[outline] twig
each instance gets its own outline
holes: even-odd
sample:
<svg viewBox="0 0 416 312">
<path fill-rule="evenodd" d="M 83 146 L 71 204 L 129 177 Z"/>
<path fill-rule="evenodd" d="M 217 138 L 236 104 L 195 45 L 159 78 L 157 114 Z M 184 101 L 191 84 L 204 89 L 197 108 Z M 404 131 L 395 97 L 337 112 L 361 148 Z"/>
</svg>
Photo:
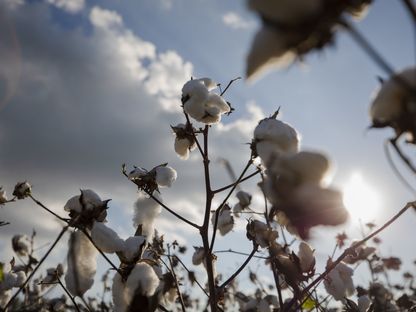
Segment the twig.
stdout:
<svg viewBox="0 0 416 312">
<path fill-rule="evenodd" d="M 244 262 L 237 270 L 237 271 L 233 274 L 224 282 L 218 287 L 220 288 L 224 288 L 235 279 L 246 266 L 251 260 L 256 252 L 257 252 L 258 246 L 259 245 L 255 244 L 253 245 L 253 249 L 252 251 L 248 257 Z"/>
<path fill-rule="evenodd" d="M 60 216 L 48 208 L 42 203 L 36 199 L 31 195 L 28 196 L 38 205 L 53 215 L 60 220 L 66 223 L 70 222 L 69 221 L 69 219 L 64 218 Z"/>
<path fill-rule="evenodd" d="M 175 283 L 175 285 L 179 299 L 181 306 L 183 312 L 187 311 L 186 310 L 182 295 L 180 290 L 178 280 L 176 274 L 174 270 L 173 264 L 171 258 L 170 251 L 170 247 L 168 244 L 168 258 L 170 266 L 170 270 L 174 279 Z"/>
<path fill-rule="evenodd" d="M 250 254 L 251 253 L 247 253 L 231 250 L 233 249 L 229 249 L 225 250 L 219 250 L 213 251 L 214 254 L 221 253 L 231 253 L 240 255 L 245 256 L 249 256 Z M 254 255 L 253 258 L 264 259 L 266 260 L 271 258 L 267 257 L 259 256 Z"/>
<path fill-rule="evenodd" d="M 345 257 L 354 252 L 356 248 L 364 244 L 369 240 L 376 236 L 390 225 L 395 221 L 405 212 L 411 207 L 416 208 L 416 202 L 409 202 L 396 214 L 381 227 L 361 240 L 357 242 L 350 247 L 344 250 L 344 251 L 335 261 L 328 265 L 325 271 L 321 274 L 314 280 L 305 288 L 300 292 L 299 297 L 302 298 L 307 293 L 318 283 L 326 277 Z M 299 299 L 293 298 L 287 307 L 288 309 Z"/>
<path fill-rule="evenodd" d="M 229 198 L 240 182 L 246 172 L 249 168 L 253 162 L 253 158 L 250 158 L 245 167 L 241 173 L 239 177 L 230 190 L 227 195 L 217 209 L 216 208 L 215 215 L 214 224 L 213 226 L 211 242 L 210 247 L 210 252 L 212 252 L 215 242 L 216 234 L 218 223 L 219 213 L 220 215 L 221 210 L 224 206 Z"/>
<path fill-rule="evenodd" d="M 402 160 L 415 175 L 416 173 L 416 169 L 415 167 L 407 156 L 402 152 L 400 148 L 397 144 L 397 138 L 392 138 L 394 139 L 390 139 L 390 143 L 391 143 L 395 150 Z"/>
<path fill-rule="evenodd" d="M 259 170 L 258 168 L 256 171 L 247 176 L 243 178 L 238 182 L 237 181 L 235 182 L 213 191 L 214 194 L 219 193 L 232 187 L 236 185 L 236 184 L 240 184 L 240 183 L 249 179 L 261 172 L 260 168 Z"/>
<path fill-rule="evenodd" d="M 34 275 L 42 264 L 47 258 L 51 252 L 55 247 L 64 234 L 67 230 L 69 226 L 65 226 L 61 231 L 51 246 L 45 254 L 41 259 L 37 265 L 26 279 L 24 283 L 19 288 L 16 292 L 7 303 L 4 307 L 2 311 L 6 311 L 9 306 L 20 293 L 26 286 L 30 280 Z"/>
<path fill-rule="evenodd" d="M 57 273 L 56 272 L 56 276 L 58 283 L 63 289 L 72 302 L 76 310 L 80 312 L 80 310 L 74 298 L 65 286 L 64 286 Z"/>
<path fill-rule="evenodd" d="M 175 256 L 175 257 L 185 270 L 189 273 L 191 273 L 191 272 L 179 257 Z M 205 295 L 209 297 L 209 295 L 203 287 L 197 280 L 196 277 L 194 280 L 195 282 L 199 287 L 205 294 Z"/>
<path fill-rule="evenodd" d="M 221 93 L 220 96 L 223 96 L 225 93 L 234 82 L 240 79 L 243 79 L 240 77 L 236 77 L 238 78 L 235 78 L 231 80 L 230 81 L 226 87 Z"/>
</svg>

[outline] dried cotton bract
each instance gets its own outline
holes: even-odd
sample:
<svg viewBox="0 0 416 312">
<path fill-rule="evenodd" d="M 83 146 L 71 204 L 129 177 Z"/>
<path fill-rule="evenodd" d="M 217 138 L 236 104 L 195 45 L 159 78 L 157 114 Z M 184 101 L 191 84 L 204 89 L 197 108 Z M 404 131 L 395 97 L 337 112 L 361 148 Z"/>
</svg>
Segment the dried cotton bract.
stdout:
<svg viewBox="0 0 416 312">
<path fill-rule="evenodd" d="M 211 91 L 214 84 L 210 78 L 203 78 L 201 79 L 193 79 L 186 82 L 182 89 L 182 102 L 184 110 L 187 114 L 196 120 L 208 124 L 213 124 L 218 123 L 221 119 L 221 115 L 230 112 L 231 109 L 227 102 L 219 95 Z"/>
<path fill-rule="evenodd" d="M 72 233 L 69 240 L 69 248 L 67 256 L 68 267 L 65 278 L 66 287 L 71 294 L 75 296 L 81 296 L 92 287 L 96 270 L 96 257 L 98 252 L 82 231 L 79 230 Z"/>
<path fill-rule="evenodd" d="M 403 133 L 409 134 L 408 140 L 416 145 L 416 99 L 415 95 L 416 83 L 416 67 L 411 68 L 408 68 L 398 73 L 383 83 L 381 87 L 377 92 L 372 102 L 370 109 L 370 116 L 372 120 L 372 127 L 379 128 L 390 126 L 396 131 L 396 135 L 399 136 Z"/>
<path fill-rule="evenodd" d="M 21 182 L 17 183 L 14 189 L 13 196 L 14 196 L 18 199 L 23 199 L 31 195 L 31 186 L 28 182 L 24 181 L 26 182 Z"/>
<path fill-rule="evenodd" d="M 248 193 L 243 191 L 239 191 L 238 193 L 237 191 L 236 197 L 238 198 L 239 202 L 234 206 L 233 211 L 234 215 L 237 217 L 239 217 L 242 211 L 249 207 L 249 206 L 251 203 L 252 196 Z"/>
</svg>

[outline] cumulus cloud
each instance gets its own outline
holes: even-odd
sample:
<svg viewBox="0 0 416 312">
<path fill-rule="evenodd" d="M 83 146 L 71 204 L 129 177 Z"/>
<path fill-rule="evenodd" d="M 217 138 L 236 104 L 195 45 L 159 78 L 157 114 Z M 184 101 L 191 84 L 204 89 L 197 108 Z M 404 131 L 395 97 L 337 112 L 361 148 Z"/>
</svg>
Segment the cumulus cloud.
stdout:
<svg viewBox="0 0 416 312">
<path fill-rule="evenodd" d="M 235 12 L 230 11 L 226 13 L 222 16 L 222 20 L 225 25 L 233 29 L 249 29 L 255 26 L 255 24 L 253 21 L 244 19 L 244 18 Z"/>
<path fill-rule="evenodd" d="M 53 5 L 70 13 L 77 13 L 83 10 L 85 6 L 85 0 L 46 0 L 48 3 Z"/>
</svg>

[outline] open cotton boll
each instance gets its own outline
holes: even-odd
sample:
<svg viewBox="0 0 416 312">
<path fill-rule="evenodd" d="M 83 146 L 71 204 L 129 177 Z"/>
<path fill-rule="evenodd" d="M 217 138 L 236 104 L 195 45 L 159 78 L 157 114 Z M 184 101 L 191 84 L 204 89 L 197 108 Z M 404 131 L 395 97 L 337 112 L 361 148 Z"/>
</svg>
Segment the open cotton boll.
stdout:
<svg viewBox="0 0 416 312">
<path fill-rule="evenodd" d="M 114 311 L 117 312 L 125 312 L 127 309 L 128 303 L 125 292 L 125 285 L 123 282 L 121 275 L 117 272 L 116 272 L 113 278 L 112 289 L 112 295 L 114 307 Z"/>
<path fill-rule="evenodd" d="M 158 277 L 152 267 L 148 264 L 144 262 L 139 262 L 141 263 L 136 264 L 127 279 L 125 286 L 125 293 L 127 300 L 130 304 L 136 294 L 148 297 L 154 295 L 155 291 L 159 285 L 160 281 Z"/>
<path fill-rule="evenodd" d="M 297 153 L 299 146 L 299 137 L 297 131 L 290 125 L 280 120 L 275 119 L 272 117 L 261 120 L 254 131 L 254 140 L 256 143 L 256 147 L 257 153 L 265 164 L 267 164 L 275 157 L 285 153 Z"/>
<path fill-rule="evenodd" d="M 300 265 L 302 272 L 306 273 L 311 271 L 314 268 L 315 264 L 314 250 L 312 249 L 310 245 L 305 242 L 301 241 L 299 245 L 299 249 L 297 255 L 299 259 Z"/>
<path fill-rule="evenodd" d="M 142 235 L 147 237 L 147 241 L 151 241 L 154 230 L 154 226 L 153 228 L 155 218 L 161 213 L 162 207 L 153 199 L 145 196 L 141 194 L 135 203 L 134 208 L 133 226 L 137 228 L 141 223 L 142 227 Z M 162 202 L 160 195 L 156 192 L 152 195 L 161 202 Z"/>
<path fill-rule="evenodd" d="M 210 81 L 203 79 L 192 79 L 194 80 L 190 80 L 185 83 L 182 89 L 182 101 L 184 104 L 188 101 L 186 100 L 192 99 L 196 103 L 205 101 L 205 100 L 208 95 L 209 91 L 206 84 L 210 85 Z"/>
<path fill-rule="evenodd" d="M 206 78 L 202 78 L 198 79 L 198 80 L 203 82 L 208 91 L 211 91 L 217 87 L 217 83 L 215 81 L 210 78 L 204 77 Z"/>
<path fill-rule="evenodd" d="M 246 229 L 247 231 L 246 235 L 250 240 L 254 240 L 260 247 L 265 248 L 269 246 L 272 241 L 273 243 L 278 236 L 278 235 L 277 231 L 275 231 L 269 228 L 266 223 L 262 222 L 258 220 L 251 220 L 247 225 Z"/>
<path fill-rule="evenodd" d="M 0 187 L 0 205 L 4 204 L 8 201 L 6 193 L 6 191 L 1 188 L 3 187 Z"/>
<path fill-rule="evenodd" d="M 130 237 L 124 241 L 124 248 L 122 252 L 124 257 L 129 261 L 131 261 L 138 257 L 138 256 L 142 251 L 143 247 L 146 242 L 146 238 L 143 236 L 133 236 L 131 237 Z"/>
<path fill-rule="evenodd" d="M 218 216 L 217 224 L 217 228 L 222 236 L 226 235 L 228 233 L 233 229 L 234 223 L 234 219 L 232 215 L 231 214 L 231 208 L 228 206 L 224 206 L 226 207 L 223 207 Z M 214 212 L 211 219 L 213 225 L 215 222 L 215 216 L 216 214 Z"/>
<path fill-rule="evenodd" d="M 69 248 L 67 258 L 68 267 L 65 276 L 66 287 L 71 294 L 75 296 L 82 296 L 85 292 L 91 288 L 94 282 L 94 277 L 96 270 L 96 257 L 98 252 L 82 231 L 76 231 L 71 234 L 69 241 Z"/>
<path fill-rule="evenodd" d="M 170 187 L 177 177 L 177 172 L 172 168 L 168 166 L 160 166 L 155 169 L 156 173 L 156 182 L 159 186 L 164 187 Z"/>
<path fill-rule="evenodd" d="M 291 41 L 289 34 L 281 32 L 266 26 L 262 26 L 255 36 L 251 46 L 250 51 L 247 57 L 246 74 L 247 79 L 253 80 L 269 69 L 273 68 L 286 66 L 295 60 L 296 54 L 292 51 L 288 49 L 288 41 Z M 268 1 L 272 3 L 277 1 Z"/>
<path fill-rule="evenodd" d="M 124 247 L 124 240 L 121 239 L 116 232 L 101 222 L 95 221 L 91 231 L 91 235 L 92 239 L 99 249 L 100 248 L 103 252 L 112 253 L 122 251 Z"/>
<path fill-rule="evenodd" d="M 376 94 L 372 102 L 370 109 L 370 116 L 374 124 L 384 124 L 392 122 L 396 120 L 404 113 L 412 98 L 410 91 L 400 84 L 396 79 L 400 79 L 404 81 L 412 87 L 416 88 L 416 67 L 410 67 L 398 73 L 383 83 Z M 416 104 L 412 105 L 416 106 Z"/>
<path fill-rule="evenodd" d="M 140 167 L 136 167 L 128 174 L 128 178 L 131 180 L 134 180 L 139 179 L 146 175 L 147 175 L 148 171 L 145 169 Z"/>
<path fill-rule="evenodd" d="M 200 265 L 203 261 L 205 257 L 205 252 L 203 247 L 194 247 L 195 250 L 193 255 L 192 258 L 192 263 L 195 265 Z"/>
<path fill-rule="evenodd" d="M 238 198 L 240 206 L 246 207 L 250 205 L 252 197 L 251 194 L 248 193 L 243 191 L 238 191 L 236 195 L 237 199 Z"/>
<path fill-rule="evenodd" d="M 316 14 L 318 14 L 323 4 L 321 0 L 281 0 L 277 1 L 263 0 L 249 0 L 249 8 L 258 12 L 262 16 L 277 22 L 289 25 L 297 24 L 303 22 Z"/>
<path fill-rule="evenodd" d="M 15 252 L 20 256 L 24 256 L 28 255 L 30 248 L 31 243 L 29 238 L 25 235 L 14 235 L 12 239 L 12 247 Z"/>
<path fill-rule="evenodd" d="M 340 301 L 345 297 L 349 297 L 355 292 L 355 288 L 353 282 L 352 277 L 354 270 L 342 262 L 340 262 L 327 276 L 324 281 L 324 285 L 327 292 L 335 298 L 333 299 Z"/>
<path fill-rule="evenodd" d="M 103 205 L 103 201 L 101 199 L 94 191 L 88 189 L 86 190 L 81 190 L 82 198 L 82 205 L 80 201 L 81 195 L 74 196 L 68 200 L 64 207 L 65 212 L 66 211 L 75 211 L 79 213 L 81 213 L 83 209 L 88 210 L 92 210 L 96 207 L 102 206 Z"/>
<path fill-rule="evenodd" d="M 175 138 L 174 148 L 176 153 L 178 154 L 180 158 L 185 160 L 189 158 L 190 149 L 192 148 L 191 142 L 187 139 L 185 138 L 183 139 Z"/>
</svg>

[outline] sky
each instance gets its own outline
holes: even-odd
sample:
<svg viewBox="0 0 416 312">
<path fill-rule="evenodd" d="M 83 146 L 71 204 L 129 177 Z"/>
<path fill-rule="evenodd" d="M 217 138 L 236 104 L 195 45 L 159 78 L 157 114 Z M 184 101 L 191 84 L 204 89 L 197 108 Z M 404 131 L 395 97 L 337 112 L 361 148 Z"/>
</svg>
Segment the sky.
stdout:
<svg viewBox="0 0 416 312">
<path fill-rule="evenodd" d="M 10 195 L 16 182 L 27 180 L 32 184 L 34 196 L 61 215 L 66 200 L 79 193 L 79 189 L 93 189 L 104 199 L 112 199 L 109 211 L 109 224 L 125 238 L 134 231 L 131 221 L 136 193 L 134 186 L 121 175 L 121 163 L 149 168 L 167 162 L 178 171 L 178 178 L 173 187 L 162 191 L 163 200 L 176 211 L 195 221 L 202 220 L 204 193 L 202 164 L 196 152 L 187 161 L 179 160 L 173 149 L 173 136 L 169 127 L 182 121 L 180 102 L 181 86 L 191 77 L 209 77 L 225 85 L 233 78 L 244 77 L 246 57 L 253 37 L 259 27 L 258 17 L 248 10 L 244 1 L 169 0 L 118 1 L 114 0 L 7 0 L 0 3 L 0 138 L 0 182 Z M 413 197 L 391 171 L 383 151 L 383 141 L 393 135 L 389 130 L 366 131 L 369 124 L 368 109 L 372 95 L 378 84 L 378 76 L 387 77 L 365 54 L 345 32 L 337 33 L 336 44 L 319 53 L 308 55 L 303 62 L 278 71 L 270 72 L 251 84 L 243 79 L 236 82 L 225 95 L 236 111 L 213 128 L 210 136 L 213 185 L 219 187 L 230 182 L 218 159 L 227 158 L 237 172 L 243 168 L 249 156 L 248 142 L 258 121 L 281 107 L 279 116 L 297 129 L 302 137 L 302 149 L 323 151 L 333 162 L 333 184 L 342 190 L 358 173 L 379 200 L 373 214 L 352 215 L 350 223 L 334 230 L 315 230 L 311 243 L 321 247 L 316 251 L 321 265 L 332 251 L 334 240 L 327 238 L 347 229 L 353 238 L 360 238 L 358 219 L 383 223 Z M 366 18 L 355 24 L 397 71 L 415 63 L 415 52 L 411 22 L 400 1 L 378 0 L 372 5 Z M 50 242 L 58 234 L 60 224 L 27 199 L 0 208 L 0 219 L 12 223 L 0 229 L 1 262 L 11 257 L 10 237 L 17 233 L 30 234 L 33 227 L 38 231 L 39 243 Z M 402 239 L 412 235 L 416 218 L 409 212 L 381 235 L 383 256 L 403 255 L 405 267 L 412 269 L 413 255 Z M 178 223 L 164 212 L 156 224 L 160 231 L 190 246 L 200 244 L 191 229 Z M 239 250 L 250 251 L 250 245 L 244 241 L 243 220 L 231 235 L 220 239 L 217 248 L 228 248 L 230 241 L 237 241 Z M 221 264 L 225 272 L 233 267 L 239 259 L 225 257 Z M 50 261 L 63 261 L 65 241 L 54 254 Z M 243 185 L 244 189 L 258 193 L 255 180 Z M 364 197 L 353 203 L 365 203 L 366 194 L 357 194 Z"/>
</svg>

